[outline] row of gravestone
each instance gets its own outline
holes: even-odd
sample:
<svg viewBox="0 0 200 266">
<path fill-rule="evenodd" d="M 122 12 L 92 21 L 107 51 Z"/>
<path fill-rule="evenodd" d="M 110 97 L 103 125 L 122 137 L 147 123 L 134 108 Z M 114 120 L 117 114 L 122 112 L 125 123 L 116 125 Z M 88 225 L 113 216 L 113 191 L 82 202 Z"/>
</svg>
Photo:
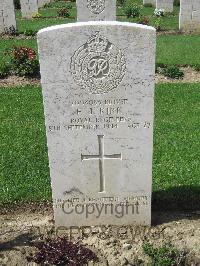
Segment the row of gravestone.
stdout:
<svg viewBox="0 0 200 266">
<path fill-rule="evenodd" d="M 200 0 L 180 0 L 180 5 L 179 24 L 179 29 L 182 30 L 193 30 L 200 29 Z M 150 4 L 158 9 L 164 9 L 166 13 L 167 12 L 173 12 L 173 10 L 174 0 L 143 0 L 143 4 Z"/>
<path fill-rule="evenodd" d="M 97 18 L 106 21 L 95 21 L 71 23 L 47 28 L 39 31 L 37 38 L 38 42 L 42 88 L 50 173 L 51 178 L 55 225 L 60 228 L 74 226 L 140 224 L 151 225 L 151 193 L 153 138 L 155 54 L 156 40 L 156 32 L 154 28 L 138 24 L 110 21 L 116 17 L 116 1 L 113 5 L 111 0 L 93 1 L 78 3 L 78 16 L 80 20 L 85 21 Z"/>
<path fill-rule="evenodd" d="M 103 20 L 111 20 L 111 21 L 116 19 L 116 0 L 77 0 L 77 15 L 78 21 Z M 193 30 L 200 28 L 200 0 L 180 0 L 180 13 L 179 26 L 180 30 Z M 0 0 L 0 33 L 6 32 L 6 33 L 12 30 L 16 30 L 16 21 L 13 0 Z M 32 18 L 32 16 L 38 12 L 38 8 L 42 6 L 46 3 L 50 3 L 50 0 L 20 0 L 21 6 L 22 18 Z M 173 0 L 156 0 L 156 8 L 162 8 L 166 11 L 173 12 Z M 155 0 L 144 0 L 143 3 L 146 4 L 155 4 Z M 110 12 L 111 9 L 114 12 Z"/>
<path fill-rule="evenodd" d="M 12 31 L 16 31 L 16 19 L 15 14 L 14 1 L 12 0 L 0 0 L 0 33 L 9 33 Z M 38 8 L 42 7 L 45 4 L 50 2 L 50 0 L 20 0 L 21 10 L 22 14 L 22 18 L 30 19 L 34 15 L 38 13 Z"/>
<path fill-rule="evenodd" d="M 145 5 L 150 4 L 153 6 L 154 6 L 158 9 L 163 9 L 167 12 L 173 12 L 173 8 L 174 0 L 143 0 L 143 4 Z"/>
</svg>

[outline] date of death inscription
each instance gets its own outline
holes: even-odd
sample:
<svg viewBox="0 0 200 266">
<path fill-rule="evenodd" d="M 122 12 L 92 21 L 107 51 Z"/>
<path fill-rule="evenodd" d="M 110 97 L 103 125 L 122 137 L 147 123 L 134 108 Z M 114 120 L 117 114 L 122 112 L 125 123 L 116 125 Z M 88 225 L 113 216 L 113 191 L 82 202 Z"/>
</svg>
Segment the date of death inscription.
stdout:
<svg viewBox="0 0 200 266">
<path fill-rule="evenodd" d="M 117 129 L 122 126 L 122 127 L 132 129 L 148 129 L 152 127 L 152 123 L 146 119 L 141 119 L 141 115 L 133 110 L 130 105 L 128 99 L 122 99 L 92 100 L 87 100 L 71 101 L 69 110 L 66 113 L 70 111 L 70 116 L 68 113 L 66 116 L 66 123 L 59 124 L 53 123 L 50 125 L 48 125 L 48 132 L 67 130 L 67 131 L 80 130 L 90 130 L 113 129 Z"/>
</svg>

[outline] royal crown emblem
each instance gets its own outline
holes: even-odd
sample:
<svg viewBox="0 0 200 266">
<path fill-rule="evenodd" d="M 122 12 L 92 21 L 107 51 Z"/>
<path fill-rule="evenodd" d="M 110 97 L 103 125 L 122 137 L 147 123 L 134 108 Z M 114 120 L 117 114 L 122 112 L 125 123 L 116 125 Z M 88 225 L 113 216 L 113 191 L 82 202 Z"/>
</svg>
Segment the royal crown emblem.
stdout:
<svg viewBox="0 0 200 266">
<path fill-rule="evenodd" d="M 99 14 L 104 11 L 105 7 L 105 0 L 87 0 L 87 6 L 90 11 L 95 14 Z"/>
<path fill-rule="evenodd" d="M 87 42 L 83 45 L 76 51 L 71 59 L 71 64 L 70 66 L 71 72 L 76 83 L 78 85 L 84 89 L 89 91 L 90 93 L 97 94 L 107 93 L 111 91 L 116 88 L 120 83 L 124 77 L 126 68 L 125 63 L 125 59 L 123 54 L 121 50 L 116 46 L 110 42 L 104 37 L 99 34 L 99 32 L 96 32 L 95 35 L 91 36 Z"/>
</svg>

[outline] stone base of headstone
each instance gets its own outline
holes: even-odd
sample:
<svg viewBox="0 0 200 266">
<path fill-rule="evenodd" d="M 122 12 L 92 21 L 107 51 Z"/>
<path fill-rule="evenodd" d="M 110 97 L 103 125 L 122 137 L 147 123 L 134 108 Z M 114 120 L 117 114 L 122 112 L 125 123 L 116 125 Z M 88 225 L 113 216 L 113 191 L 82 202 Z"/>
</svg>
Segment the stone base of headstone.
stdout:
<svg viewBox="0 0 200 266">
<path fill-rule="evenodd" d="M 22 18 L 24 18 L 31 19 L 34 15 L 38 13 L 38 0 L 20 0 L 21 8 Z"/>
<path fill-rule="evenodd" d="M 38 8 L 40 8 L 44 6 L 44 5 L 49 3 L 52 1 L 50 0 L 38 0 Z"/>
<path fill-rule="evenodd" d="M 179 24 L 179 29 L 182 31 L 199 31 L 200 33 L 200 1 L 198 0 L 190 0 L 192 1 L 185 0 L 181 0 L 180 5 Z"/>
<path fill-rule="evenodd" d="M 156 0 L 143 0 L 143 5 L 150 4 L 155 7 L 156 5 Z"/>
<path fill-rule="evenodd" d="M 173 12 L 173 6 L 174 0 L 156 0 L 156 8 L 159 9 L 164 9 L 166 13 L 167 12 Z"/>
<path fill-rule="evenodd" d="M 0 33 L 10 33 L 14 31 L 16 31 L 16 21 L 14 5 L 13 0 L 1 0 L 0 3 Z"/>
</svg>

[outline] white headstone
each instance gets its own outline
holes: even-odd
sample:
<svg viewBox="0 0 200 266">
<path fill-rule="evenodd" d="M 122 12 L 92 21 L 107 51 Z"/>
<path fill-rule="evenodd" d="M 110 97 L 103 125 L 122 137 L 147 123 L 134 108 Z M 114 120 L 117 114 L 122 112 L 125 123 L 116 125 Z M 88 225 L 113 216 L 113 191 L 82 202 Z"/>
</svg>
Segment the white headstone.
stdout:
<svg viewBox="0 0 200 266">
<path fill-rule="evenodd" d="M 159 9 L 164 9 L 166 13 L 167 12 L 173 12 L 173 6 L 174 0 L 156 0 L 156 8 Z"/>
<path fill-rule="evenodd" d="M 16 30 L 16 23 L 15 12 L 13 0 L 0 0 L 0 33 L 8 33 L 14 30 Z"/>
<path fill-rule="evenodd" d="M 155 44 L 156 40 L 155 28 L 131 23 L 109 22 L 87 22 L 56 26 L 41 30 L 38 34 L 38 41 L 40 60 L 47 140 L 54 206 L 54 212 L 56 226 L 72 226 L 110 224 L 138 224 L 149 225 L 151 221 L 151 195 L 154 105 Z"/>
<path fill-rule="evenodd" d="M 34 15 L 38 13 L 38 4 L 37 0 L 20 0 L 21 7 L 22 17 L 24 18 L 31 19 Z"/>
<path fill-rule="evenodd" d="M 42 7 L 46 4 L 50 3 L 52 1 L 50 0 L 38 0 L 38 8 Z"/>
<path fill-rule="evenodd" d="M 182 30 L 188 31 L 193 30 L 200 30 L 200 0 L 181 0 L 180 3 L 180 10 L 179 25 L 179 29 Z"/>
<path fill-rule="evenodd" d="M 92 21 L 112 21 L 116 20 L 116 0 L 76 0 L 77 10 L 77 21 L 81 22 Z"/>
<path fill-rule="evenodd" d="M 143 5 L 148 4 L 152 4 L 152 6 L 155 6 L 156 4 L 156 0 L 143 0 Z"/>
</svg>

